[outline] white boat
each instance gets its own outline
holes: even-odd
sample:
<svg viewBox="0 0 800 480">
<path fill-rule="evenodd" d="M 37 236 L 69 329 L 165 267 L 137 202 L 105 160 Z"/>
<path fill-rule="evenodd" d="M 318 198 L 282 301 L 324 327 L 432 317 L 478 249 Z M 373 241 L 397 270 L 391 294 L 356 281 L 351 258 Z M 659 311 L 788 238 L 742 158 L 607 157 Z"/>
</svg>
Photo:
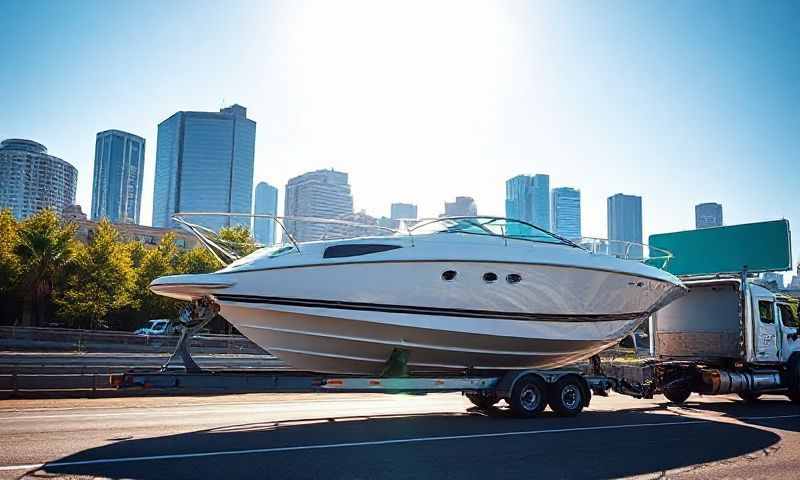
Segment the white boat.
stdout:
<svg viewBox="0 0 800 480">
<path fill-rule="evenodd" d="M 409 372 L 480 369 L 493 370 L 558 367 L 583 360 L 618 343 L 655 311 L 686 292 L 680 280 L 665 271 L 641 262 L 597 253 L 524 222 L 494 217 L 461 217 L 432 220 L 402 234 L 303 243 L 264 248 L 234 262 L 216 273 L 160 277 L 149 286 L 157 294 L 186 300 L 209 296 L 221 306 L 221 315 L 252 341 L 297 369 L 330 373 L 379 374 L 394 351 L 406 351 Z"/>
</svg>

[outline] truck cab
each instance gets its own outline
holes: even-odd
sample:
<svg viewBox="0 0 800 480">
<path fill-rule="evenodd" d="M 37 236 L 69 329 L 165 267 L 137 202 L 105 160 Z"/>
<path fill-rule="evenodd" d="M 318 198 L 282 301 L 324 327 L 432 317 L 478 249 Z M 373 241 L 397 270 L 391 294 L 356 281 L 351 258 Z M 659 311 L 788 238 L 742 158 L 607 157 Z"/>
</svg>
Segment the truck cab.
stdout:
<svg viewBox="0 0 800 480">
<path fill-rule="evenodd" d="M 654 314 L 650 320 L 652 354 L 661 362 L 661 383 L 666 387 L 662 390 L 670 398 L 684 399 L 692 392 L 707 394 L 739 393 L 743 398 L 756 398 L 762 393 L 793 393 L 800 401 L 800 339 L 798 333 L 798 299 L 771 291 L 745 275 L 716 275 L 705 277 L 687 277 L 682 279 L 689 290 L 687 294 Z"/>
</svg>

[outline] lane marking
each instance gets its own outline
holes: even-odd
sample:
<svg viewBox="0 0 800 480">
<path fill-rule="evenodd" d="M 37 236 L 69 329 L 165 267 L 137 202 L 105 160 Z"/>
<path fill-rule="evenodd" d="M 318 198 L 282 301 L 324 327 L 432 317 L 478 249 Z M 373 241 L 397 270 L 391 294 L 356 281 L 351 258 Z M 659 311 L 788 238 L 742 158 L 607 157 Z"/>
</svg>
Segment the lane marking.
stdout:
<svg viewBox="0 0 800 480">
<path fill-rule="evenodd" d="M 307 409 L 314 404 L 334 403 L 341 402 L 341 399 L 319 400 L 314 399 L 306 402 L 292 402 L 268 404 L 261 403 L 243 404 L 246 408 L 242 408 L 236 403 L 227 408 L 212 408 L 208 409 L 196 408 L 189 410 L 175 410 L 180 406 L 162 407 L 140 407 L 139 411 L 99 413 L 88 413 L 12 416 L 0 416 L 0 421 L 84 418 L 94 418 L 147 415 L 151 416 L 155 414 L 203 414 L 228 413 L 235 414 L 244 411 L 250 413 L 265 413 L 273 411 L 282 411 L 300 408 Z M 358 403 L 374 403 L 397 404 L 408 398 L 399 398 L 369 399 L 346 399 Z M 451 404 L 453 399 L 437 399 L 425 405 Z M 13 412 L 0 412 L 0 414 L 15 413 Z M 219 406 L 223 404 L 216 404 L 211 406 Z M 323 406 L 327 408 L 328 404 Z"/>
<path fill-rule="evenodd" d="M 719 423 L 708 420 L 681 420 L 683 421 L 616 425 L 581 427 L 505 432 L 444 436 L 410 438 L 329 444 L 316 444 L 308 445 L 239 450 L 175 454 L 132 457 L 125 457 L 76 461 L 56 462 L 37 464 L 0 466 L 0 471 L 23 470 L 37 470 L 47 467 L 57 467 L 151 461 L 222 456 L 256 454 L 310 450 L 401 444 L 454 440 L 545 434 L 550 433 L 559 433 L 608 430 L 634 428 L 705 424 L 714 424 Z"/>
</svg>

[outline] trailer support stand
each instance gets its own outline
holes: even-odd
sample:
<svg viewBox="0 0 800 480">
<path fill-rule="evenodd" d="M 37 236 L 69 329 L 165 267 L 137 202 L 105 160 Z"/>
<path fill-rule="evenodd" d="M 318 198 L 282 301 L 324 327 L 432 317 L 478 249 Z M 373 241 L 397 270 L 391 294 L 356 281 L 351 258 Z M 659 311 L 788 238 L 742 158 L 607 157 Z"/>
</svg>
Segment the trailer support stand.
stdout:
<svg viewBox="0 0 800 480">
<path fill-rule="evenodd" d="M 180 353 L 185 368 L 188 373 L 197 373 L 202 371 L 198 364 L 194 361 L 191 355 L 191 340 L 197 332 L 204 328 L 218 313 L 221 307 L 208 297 L 202 297 L 183 308 L 179 314 L 178 321 L 178 327 L 180 330 L 180 337 L 177 344 L 176 349 L 160 370 L 163 372 L 167 371 L 168 366 L 174 359 L 176 355 Z"/>
</svg>

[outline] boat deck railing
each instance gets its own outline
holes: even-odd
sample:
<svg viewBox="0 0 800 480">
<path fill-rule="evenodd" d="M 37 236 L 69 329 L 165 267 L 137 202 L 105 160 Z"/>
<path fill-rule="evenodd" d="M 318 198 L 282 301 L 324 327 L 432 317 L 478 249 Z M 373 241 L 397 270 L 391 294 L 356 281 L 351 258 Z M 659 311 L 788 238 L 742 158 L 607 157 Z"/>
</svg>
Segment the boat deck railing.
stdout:
<svg viewBox="0 0 800 480">
<path fill-rule="evenodd" d="M 572 239 L 563 237 L 526 222 L 502 217 L 474 216 L 443 217 L 428 219 L 387 220 L 391 225 L 366 222 L 376 219 L 358 214 L 335 219 L 292 216 L 277 216 L 264 214 L 224 213 L 216 212 L 183 212 L 174 214 L 173 219 L 194 234 L 202 244 L 224 264 L 237 260 L 236 245 L 232 242 L 221 239 L 216 231 L 198 223 L 189 222 L 186 218 L 199 217 L 204 219 L 225 217 L 233 221 L 226 222 L 231 226 L 241 225 L 250 229 L 250 219 L 272 221 L 283 231 L 277 244 L 267 245 L 255 243 L 256 247 L 291 248 L 302 254 L 301 244 L 311 241 L 343 239 L 383 235 L 408 237 L 413 245 L 415 235 L 433 233 L 430 227 L 465 222 L 476 227 L 474 231 L 441 229 L 440 233 L 458 233 L 493 236 L 511 240 L 520 240 L 538 243 L 563 244 L 598 254 L 613 256 L 622 259 L 641 262 L 664 270 L 673 256 L 670 252 L 638 242 L 587 237 Z M 312 240 L 297 241 L 295 235 L 301 230 L 306 237 L 310 234 Z M 303 230 L 298 225 L 315 224 L 316 228 Z M 524 227 L 524 233 L 519 230 Z"/>
</svg>

